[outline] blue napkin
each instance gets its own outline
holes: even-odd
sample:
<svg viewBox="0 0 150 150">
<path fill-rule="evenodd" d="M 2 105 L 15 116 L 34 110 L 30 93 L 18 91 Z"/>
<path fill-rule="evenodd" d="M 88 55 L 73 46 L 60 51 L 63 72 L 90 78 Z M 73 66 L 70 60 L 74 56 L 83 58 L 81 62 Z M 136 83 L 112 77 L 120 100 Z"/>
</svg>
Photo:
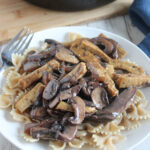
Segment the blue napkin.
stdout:
<svg viewBox="0 0 150 150">
<path fill-rule="evenodd" d="M 146 35 L 145 39 L 138 45 L 150 58 L 150 0 L 135 0 L 131 6 L 129 10 L 129 14 L 134 25 L 135 25 Z"/>
</svg>

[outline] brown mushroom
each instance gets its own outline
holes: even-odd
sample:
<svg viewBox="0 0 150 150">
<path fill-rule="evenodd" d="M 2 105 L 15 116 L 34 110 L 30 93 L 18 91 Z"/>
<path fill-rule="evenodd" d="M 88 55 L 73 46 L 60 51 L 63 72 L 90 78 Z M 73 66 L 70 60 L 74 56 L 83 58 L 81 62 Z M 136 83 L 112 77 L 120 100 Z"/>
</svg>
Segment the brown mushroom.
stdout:
<svg viewBox="0 0 150 150">
<path fill-rule="evenodd" d="M 55 40 L 51 39 L 45 39 L 45 42 L 49 44 L 51 45 L 49 46 L 55 46 L 60 45 L 64 46 L 63 45 Z"/>
<path fill-rule="evenodd" d="M 99 48 L 100 47 L 106 54 L 111 54 L 113 51 L 114 47 L 112 43 L 106 39 L 102 37 L 96 37 L 98 38 L 94 38 L 89 41 L 93 42 L 96 46 L 97 44 Z"/>
<path fill-rule="evenodd" d="M 50 128 L 54 122 L 55 120 L 52 118 L 48 118 L 50 119 L 41 120 L 43 121 L 34 122 L 26 124 L 25 123 L 24 132 L 30 135 L 30 129 L 34 127 L 39 127 Z"/>
<path fill-rule="evenodd" d="M 131 88 L 126 89 L 117 96 L 111 104 L 110 104 L 102 110 L 97 111 L 96 113 L 88 118 L 90 120 L 103 122 L 107 122 L 112 120 L 114 119 L 121 113 L 129 107 L 135 98 L 136 94 L 136 89 L 135 87 L 131 87 Z"/>
<path fill-rule="evenodd" d="M 58 46 L 57 49 L 58 51 L 55 56 L 56 58 L 57 59 L 61 61 L 67 62 L 72 64 L 76 64 L 80 61 L 75 57 L 77 56 L 74 56 L 74 55 L 71 51 L 64 47 L 60 46 Z"/>
<path fill-rule="evenodd" d="M 47 85 L 50 80 L 49 79 L 49 73 L 47 71 L 43 71 L 42 78 L 42 83 L 46 85 Z"/>
<path fill-rule="evenodd" d="M 71 87 L 71 83 L 69 82 L 65 82 L 67 83 L 63 83 L 61 87 L 61 89 L 62 91 L 70 88 Z"/>
<path fill-rule="evenodd" d="M 31 110 L 30 115 L 31 118 L 34 119 L 39 120 L 43 120 L 47 115 L 47 110 L 43 107 L 36 107 L 36 108 Z"/>
<path fill-rule="evenodd" d="M 50 102 L 49 107 L 50 108 L 52 108 L 56 106 L 60 101 L 64 100 L 77 96 L 77 95 L 79 92 L 81 88 L 81 85 L 77 85 L 75 86 L 74 86 L 71 88 L 61 92 L 57 97 Z"/>
<path fill-rule="evenodd" d="M 28 58 L 27 56 L 26 61 L 32 62 L 30 61 L 34 62 L 32 61 L 37 62 L 41 61 L 45 59 L 46 59 L 50 58 L 49 59 L 53 57 L 54 55 L 55 57 L 56 52 L 56 48 L 55 47 L 51 47 L 47 49 L 47 50 L 35 53 L 34 53 L 30 55 L 28 55 Z"/>
<path fill-rule="evenodd" d="M 39 88 L 36 93 L 35 97 L 35 101 L 32 107 L 32 109 L 33 109 L 42 105 L 42 95 L 45 87 L 43 86 L 39 87 Z"/>
<path fill-rule="evenodd" d="M 47 100 L 51 100 L 56 94 L 59 87 L 59 82 L 55 79 L 53 79 L 50 81 L 49 82 L 44 90 L 43 94 L 43 98 Z"/>
<path fill-rule="evenodd" d="M 117 59 L 118 57 L 118 53 L 117 49 L 118 43 L 111 39 L 99 36 L 99 37 L 94 38 L 90 40 L 90 41 L 96 45 L 101 49 L 108 55 L 113 58 Z"/>
<path fill-rule="evenodd" d="M 77 132 L 77 126 L 75 125 L 67 125 L 64 127 L 64 131 L 61 133 L 62 132 L 58 132 L 58 139 L 66 142 L 71 141 L 75 136 Z"/>
<path fill-rule="evenodd" d="M 109 103 L 109 102 L 106 90 L 102 87 L 99 86 L 93 90 L 91 96 L 92 100 L 95 105 L 97 109 L 101 109 L 108 105 Z"/>
<path fill-rule="evenodd" d="M 30 135 L 30 129 L 33 127 L 41 125 L 40 124 L 40 122 L 35 122 L 31 123 L 25 124 L 24 131 L 25 133 Z"/>
<path fill-rule="evenodd" d="M 30 72 L 35 70 L 41 66 L 42 65 L 38 62 L 28 62 L 28 61 L 24 63 L 23 66 L 23 72 Z"/>
<path fill-rule="evenodd" d="M 69 120 L 72 124 L 77 124 L 75 125 L 80 124 L 81 124 L 84 119 L 85 115 L 85 103 L 84 102 L 80 97 L 76 96 L 77 97 L 73 97 L 71 100 L 71 103 L 74 110 L 74 114 L 75 116 L 74 117 L 70 117 Z"/>
<path fill-rule="evenodd" d="M 30 135 L 35 139 L 46 139 L 44 140 L 48 139 L 53 138 L 53 135 L 54 137 L 55 133 L 52 134 L 50 129 L 48 128 L 41 127 L 37 126 L 33 127 L 30 129 Z"/>
</svg>

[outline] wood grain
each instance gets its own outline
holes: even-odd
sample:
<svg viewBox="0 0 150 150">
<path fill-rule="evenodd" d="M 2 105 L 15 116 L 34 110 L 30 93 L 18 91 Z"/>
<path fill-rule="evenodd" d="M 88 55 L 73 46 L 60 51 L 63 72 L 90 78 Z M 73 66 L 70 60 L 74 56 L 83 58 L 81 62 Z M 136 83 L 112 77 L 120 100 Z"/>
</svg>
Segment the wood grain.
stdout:
<svg viewBox="0 0 150 150">
<path fill-rule="evenodd" d="M 0 20 L 1 24 L 0 29 L 0 41 L 12 38 L 23 26 L 27 26 L 33 30 L 34 32 L 37 31 L 48 28 L 52 27 L 70 25 L 77 24 L 91 20 L 101 19 L 111 17 L 115 15 L 119 15 L 123 14 L 127 12 L 129 7 L 133 1 L 134 0 L 117 0 L 110 4 L 95 9 L 83 11 L 73 12 L 59 12 L 46 9 L 31 5 L 26 2 L 22 0 L 0 0 Z"/>
</svg>

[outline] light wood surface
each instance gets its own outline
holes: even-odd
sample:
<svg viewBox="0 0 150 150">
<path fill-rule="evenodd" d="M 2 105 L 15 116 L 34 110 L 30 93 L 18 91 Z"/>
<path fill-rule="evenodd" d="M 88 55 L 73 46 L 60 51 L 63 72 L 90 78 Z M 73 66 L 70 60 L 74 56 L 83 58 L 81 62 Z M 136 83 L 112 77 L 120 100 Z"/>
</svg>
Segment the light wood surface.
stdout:
<svg viewBox="0 0 150 150">
<path fill-rule="evenodd" d="M 129 17 L 130 16 L 119 16 L 121 17 L 117 17 L 109 19 L 98 21 L 96 21 L 84 24 L 81 24 L 81 26 L 86 26 L 99 28 L 104 29 L 111 32 L 115 33 L 122 36 L 136 44 L 138 44 L 144 37 L 144 35 L 134 26 L 133 26 Z M 20 150 L 14 146 L 3 137 L 0 134 L 0 150 Z M 149 138 L 137 147 L 131 150 L 149 150 L 150 144 L 150 138 Z"/>
<path fill-rule="evenodd" d="M 52 27 L 70 25 L 77 24 L 82 22 L 86 22 L 86 21 L 99 19 L 111 17 L 114 15 L 120 15 L 128 11 L 128 9 L 133 0 L 117 0 L 110 4 L 91 10 L 75 12 L 60 12 L 49 10 L 28 4 L 28 3 L 22 0 L 0 0 L 0 41 L 2 41 L 10 38 L 14 36 L 18 31 L 20 29 L 24 26 L 31 28 L 34 32 L 37 31 L 48 28 Z"/>
</svg>

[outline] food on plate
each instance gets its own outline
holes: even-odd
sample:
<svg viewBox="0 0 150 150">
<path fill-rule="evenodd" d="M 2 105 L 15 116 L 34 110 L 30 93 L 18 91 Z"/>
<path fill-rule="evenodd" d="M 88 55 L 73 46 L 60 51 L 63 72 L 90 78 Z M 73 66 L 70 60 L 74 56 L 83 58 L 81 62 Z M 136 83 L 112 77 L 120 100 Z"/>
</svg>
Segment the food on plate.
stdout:
<svg viewBox="0 0 150 150">
<path fill-rule="evenodd" d="M 145 72 L 143 68 L 129 61 L 121 60 L 127 53 L 116 41 L 107 37 L 103 34 L 93 38 L 85 38 L 77 34 L 71 33 L 69 42 L 61 43 L 51 39 L 46 39 L 44 49 L 30 49 L 24 52 L 24 55 L 12 54 L 12 62 L 14 66 L 5 69 L 6 83 L 3 88 L 3 92 L 0 96 L 0 107 L 3 108 L 10 107 L 12 117 L 18 121 L 24 121 L 25 124 L 23 137 L 28 141 L 33 142 L 41 140 L 45 140 L 49 141 L 49 145 L 53 150 L 59 149 L 61 150 L 67 147 L 77 148 L 81 148 L 85 145 L 89 145 L 101 149 L 115 149 L 115 144 L 125 138 L 121 135 L 121 131 L 133 129 L 140 125 L 140 120 L 145 120 L 150 118 L 150 114 L 146 109 L 146 101 L 143 95 L 138 88 L 144 86 L 150 86 L 150 75 L 145 74 Z"/>
</svg>

